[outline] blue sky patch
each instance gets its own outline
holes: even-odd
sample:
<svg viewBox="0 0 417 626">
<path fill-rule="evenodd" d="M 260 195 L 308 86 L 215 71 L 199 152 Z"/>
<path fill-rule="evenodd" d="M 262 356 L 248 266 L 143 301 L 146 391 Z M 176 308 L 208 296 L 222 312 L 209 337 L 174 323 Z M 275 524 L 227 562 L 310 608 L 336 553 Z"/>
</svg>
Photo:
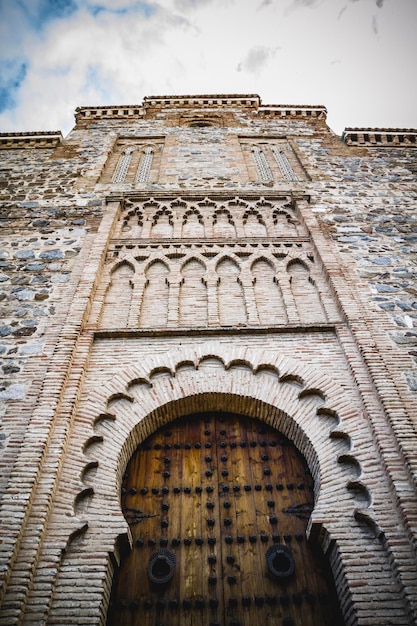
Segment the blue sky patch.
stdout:
<svg viewBox="0 0 417 626">
<path fill-rule="evenodd" d="M 86 69 L 86 72 L 84 84 L 81 89 L 86 95 L 94 91 L 96 96 L 103 104 L 110 101 L 112 98 L 112 83 L 103 75 L 102 68 L 96 64 L 89 64 Z"/>
<path fill-rule="evenodd" d="M 17 0 L 16 4 L 21 8 L 27 19 L 29 24 L 36 30 L 42 29 L 48 22 L 57 19 L 66 19 L 78 10 L 78 4 L 76 0 Z"/>
<path fill-rule="evenodd" d="M 6 59 L 1 61 L 0 62 L 0 112 L 13 108 L 16 103 L 16 95 L 19 88 L 26 76 L 28 67 L 27 62 L 20 59 Z"/>
<path fill-rule="evenodd" d="M 155 5 L 140 1 L 131 3 L 127 6 L 118 8 L 110 8 L 99 2 L 88 2 L 87 7 L 89 11 L 94 17 L 102 13 L 109 13 L 122 16 L 131 13 L 141 13 L 148 19 L 157 9 Z"/>
</svg>

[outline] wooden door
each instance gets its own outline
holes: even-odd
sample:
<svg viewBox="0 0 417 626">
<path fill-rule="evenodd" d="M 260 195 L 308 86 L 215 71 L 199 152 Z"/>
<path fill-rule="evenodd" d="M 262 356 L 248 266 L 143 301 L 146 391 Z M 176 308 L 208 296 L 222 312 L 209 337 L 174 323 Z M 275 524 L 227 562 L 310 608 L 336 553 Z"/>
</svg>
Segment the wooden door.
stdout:
<svg viewBox="0 0 417 626">
<path fill-rule="evenodd" d="M 281 434 L 256 420 L 240 416 L 216 413 L 183 417 L 157 431 L 138 448 L 128 465 L 123 484 L 122 495 L 123 511 L 132 531 L 133 548 L 124 559 L 114 582 L 108 620 L 109 625 L 138 626 L 253 626 L 258 623 L 267 626 L 335 626 L 342 624 L 332 584 L 325 569 L 306 539 L 305 529 L 313 504 L 312 479 L 304 460 L 291 442 Z"/>
</svg>

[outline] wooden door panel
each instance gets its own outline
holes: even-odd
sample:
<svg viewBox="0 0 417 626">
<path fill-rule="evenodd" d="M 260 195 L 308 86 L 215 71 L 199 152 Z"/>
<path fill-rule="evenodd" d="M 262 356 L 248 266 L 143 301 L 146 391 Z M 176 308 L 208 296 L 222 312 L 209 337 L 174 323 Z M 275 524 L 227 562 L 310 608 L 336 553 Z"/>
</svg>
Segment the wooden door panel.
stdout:
<svg viewBox="0 0 417 626">
<path fill-rule="evenodd" d="M 306 539 L 305 530 L 313 504 L 312 480 L 305 462 L 294 446 L 281 434 L 253 419 L 234 415 L 215 413 L 184 417 L 157 431 L 140 446 L 130 461 L 123 481 L 122 496 L 123 511 L 132 531 L 133 548 L 124 559 L 114 582 L 108 624 L 136 626 L 253 626 L 256 622 L 274 626 L 335 626 L 342 624 L 331 583 Z M 163 578 L 167 567 L 173 577 L 165 584 L 152 583 L 148 575 L 148 565 L 154 553 L 162 569 L 156 573 Z M 293 565 L 295 573 L 282 577 L 286 569 L 291 570 Z M 266 556 L 268 549 L 272 552 L 268 565 Z"/>
</svg>

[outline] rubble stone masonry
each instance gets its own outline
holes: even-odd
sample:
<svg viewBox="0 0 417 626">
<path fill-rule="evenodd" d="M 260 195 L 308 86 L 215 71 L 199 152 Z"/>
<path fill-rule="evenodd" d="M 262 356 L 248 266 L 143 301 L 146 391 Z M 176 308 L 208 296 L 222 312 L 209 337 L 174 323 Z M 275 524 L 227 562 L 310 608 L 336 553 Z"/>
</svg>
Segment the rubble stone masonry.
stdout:
<svg viewBox="0 0 417 626">
<path fill-rule="evenodd" d="M 345 625 L 406 626 L 417 623 L 417 321 L 416 253 L 417 240 L 416 179 L 417 130 L 408 129 L 346 129 L 341 139 L 328 128 L 324 106 L 264 105 L 256 94 L 147 97 L 141 105 L 78 108 L 74 130 L 64 139 L 59 132 L 0 133 L 1 244 L 0 248 L 1 354 L 0 415 L 0 625 L 105 624 L 113 572 L 119 558 L 119 541 L 130 532 L 120 508 L 121 477 L 137 445 L 158 428 L 179 416 L 206 410 L 223 410 L 259 418 L 290 437 L 305 457 L 315 482 L 315 504 L 308 531 L 330 561 Z"/>
</svg>

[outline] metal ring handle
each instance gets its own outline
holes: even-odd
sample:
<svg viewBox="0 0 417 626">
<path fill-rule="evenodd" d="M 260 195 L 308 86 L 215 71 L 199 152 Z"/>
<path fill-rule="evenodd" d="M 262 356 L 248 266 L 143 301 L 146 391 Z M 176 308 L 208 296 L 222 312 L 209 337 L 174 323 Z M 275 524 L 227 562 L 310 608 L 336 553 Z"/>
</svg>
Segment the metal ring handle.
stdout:
<svg viewBox="0 0 417 626">
<path fill-rule="evenodd" d="M 275 545 L 267 549 L 265 556 L 268 568 L 269 571 L 275 579 L 283 581 L 292 576 L 295 570 L 295 565 L 293 556 L 291 551 L 287 546 Z"/>
<path fill-rule="evenodd" d="M 154 552 L 150 557 L 147 572 L 148 577 L 152 584 L 160 586 L 165 585 L 171 580 L 174 574 L 176 563 L 176 559 L 175 555 L 172 551 L 163 549 Z"/>
</svg>

